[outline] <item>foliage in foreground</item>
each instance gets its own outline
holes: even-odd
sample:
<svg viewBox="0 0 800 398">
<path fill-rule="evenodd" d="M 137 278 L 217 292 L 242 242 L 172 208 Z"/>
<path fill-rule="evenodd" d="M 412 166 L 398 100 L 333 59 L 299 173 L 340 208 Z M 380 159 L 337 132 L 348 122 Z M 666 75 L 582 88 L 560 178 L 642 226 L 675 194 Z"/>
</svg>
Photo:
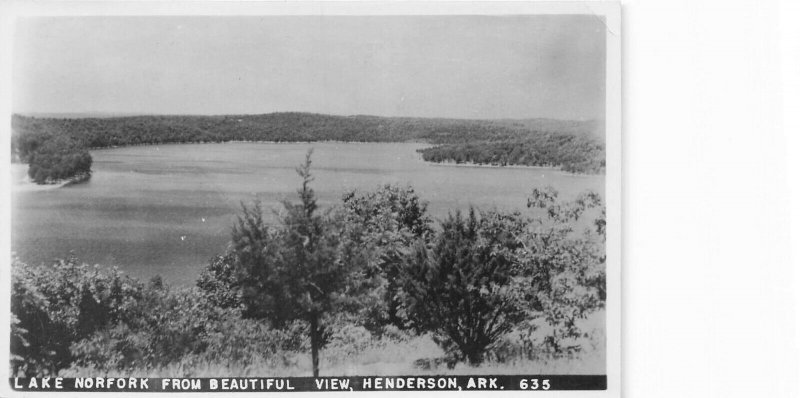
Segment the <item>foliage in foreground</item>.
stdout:
<svg viewBox="0 0 800 398">
<path fill-rule="evenodd" d="M 104 327 L 124 320 L 134 314 L 133 309 L 143 297 L 143 286 L 136 281 L 123 276 L 115 269 L 102 269 L 78 263 L 74 257 L 56 262 L 51 266 L 31 267 L 12 259 L 12 281 L 11 312 L 17 320 L 13 323 L 11 339 L 12 361 L 13 374 L 22 373 L 28 375 L 54 375 L 58 370 L 70 365 L 75 358 L 69 350 L 72 344 L 88 337 Z"/>
<path fill-rule="evenodd" d="M 528 207 L 546 212 L 546 217 L 531 220 L 531 233 L 526 236 L 525 253 L 519 264 L 520 281 L 524 283 L 529 319 L 543 319 L 552 327 L 552 331 L 545 341 L 546 348 L 555 353 L 568 353 L 579 350 L 579 346 L 566 344 L 582 335 L 577 321 L 585 318 L 590 312 L 604 307 L 606 298 L 605 211 L 601 198 L 594 192 L 584 192 L 571 202 L 558 201 L 558 192 L 550 187 L 541 189 L 535 188 L 528 200 Z M 589 229 L 582 231 L 575 227 L 586 214 L 601 207 L 599 215 L 594 220 L 594 230 Z M 531 334 L 536 327 L 529 322 L 526 326 Z"/>
<path fill-rule="evenodd" d="M 450 368 L 444 353 L 429 334 L 421 335 L 395 330 L 389 334 L 375 335 L 358 326 L 346 325 L 335 331 L 330 342 L 320 353 L 320 373 L 324 375 L 350 376 L 361 375 L 406 375 L 410 374 L 431 375 L 490 374 L 605 374 L 603 311 L 591 315 L 581 326 L 587 336 L 579 340 L 583 350 L 572 355 L 554 356 L 540 345 L 530 349 L 516 333 L 512 332 L 502 338 L 480 366 L 472 366 L 467 363 L 458 363 Z M 267 375 L 275 377 L 309 376 L 310 358 L 307 352 L 287 353 L 276 361 L 265 358 L 244 362 L 208 359 L 201 355 L 189 355 L 163 366 L 116 369 L 96 368 L 92 366 L 73 366 L 60 372 L 63 377 L 91 377 L 98 376 L 121 377 L 263 377 Z M 546 333 L 542 330 L 537 337 L 537 341 L 542 341 Z"/>
<path fill-rule="evenodd" d="M 330 324 L 346 319 L 377 332 L 390 323 L 403 324 L 397 317 L 397 287 L 392 276 L 394 271 L 386 267 L 385 257 L 396 255 L 400 247 L 431 232 L 425 209 L 411 189 L 388 186 L 368 194 L 349 192 L 343 196 L 343 208 L 321 213 L 317 208 L 315 194 L 311 188 L 310 153 L 297 171 L 302 179 L 302 186 L 298 193 L 299 203 L 284 202 L 278 225 L 269 225 L 264 222 L 261 206 L 257 202 L 251 207 L 243 206 L 242 213 L 233 229 L 231 245 L 225 254 L 216 258 L 201 276 L 198 286 L 206 292 L 210 300 L 221 306 L 240 307 L 245 318 L 264 319 L 276 327 L 281 327 L 290 321 L 307 321 L 313 372 L 317 376 L 319 367 L 319 352 L 328 342 L 334 330 Z"/>
<path fill-rule="evenodd" d="M 384 186 L 371 193 L 351 192 L 344 195 L 343 205 L 323 212 L 317 210 L 307 161 L 299 171 L 303 181 L 299 203 L 286 202 L 276 227 L 264 222 L 260 206 L 244 207 L 227 252 L 214 258 L 198 280 L 197 287 L 174 289 L 156 279 L 144 284 L 115 270 L 87 266 L 70 257 L 51 266 L 29 266 L 13 260 L 12 325 L 12 374 L 53 375 L 66 368 L 83 368 L 111 372 L 126 369 L 161 369 L 179 365 L 190 368 L 215 362 L 293 368 L 311 351 L 311 368 L 316 376 L 321 356 L 350 358 L 388 341 L 403 341 L 429 335 L 449 359 L 468 362 L 472 367 L 488 361 L 505 362 L 521 356 L 532 361 L 544 352 L 552 358 L 575 355 L 581 348 L 582 320 L 605 304 L 605 221 L 601 197 L 587 192 L 573 201 L 561 201 L 554 189 L 534 189 L 528 201 L 530 214 L 472 210 L 466 217 L 456 211 L 434 228 L 423 204 L 411 188 Z M 598 212 L 594 229 L 580 230 L 578 221 Z"/>
<path fill-rule="evenodd" d="M 518 290 L 511 289 L 514 276 L 515 252 L 522 246 L 518 239 L 524 227 L 519 215 L 505 215 L 494 212 L 484 213 L 479 217 L 472 208 L 465 219 L 459 211 L 442 221 L 442 230 L 428 248 L 424 243 L 417 244 L 403 260 L 401 279 L 404 317 L 420 331 L 433 331 L 437 341 L 452 355 L 467 359 L 473 365 L 480 364 L 489 346 L 523 319 L 524 313 Z"/>
<path fill-rule="evenodd" d="M 173 289 L 156 279 L 146 284 L 124 276 L 116 270 L 80 264 L 72 257 L 50 266 L 29 266 L 16 260 L 12 262 L 13 277 L 12 312 L 18 320 L 11 331 L 12 374 L 31 376 L 57 375 L 60 370 L 71 367 L 90 367 L 104 372 L 128 369 L 146 369 L 166 366 L 191 358 L 222 362 L 231 361 L 244 365 L 255 362 L 275 361 L 279 365 L 288 353 L 303 349 L 302 326 L 291 324 L 279 330 L 261 322 L 242 318 L 238 310 L 213 306 L 197 288 Z"/>
<path fill-rule="evenodd" d="M 308 185 L 308 158 L 304 170 L 300 205 L 283 204 L 289 211 L 278 228 L 264 225 L 260 207 L 245 208 L 233 235 L 233 243 L 227 255 L 229 264 L 214 263 L 202 281 L 211 296 L 243 297 L 246 316 L 270 319 L 279 326 L 283 319 L 309 319 L 312 329 L 312 368 L 318 373 L 318 354 L 314 348 L 325 346 L 328 337 L 321 334 L 327 324 L 344 319 L 369 328 L 391 325 L 431 334 L 450 357 L 478 366 L 500 338 L 516 327 L 534 334 L 537 320 L 544 319 L 553 328 L 545 343 L 554 354 L 572 353 L 580 347 L 563 343 L 581 336 L 576 322 L 604 304 L 604 212 L 595 222 L 598 230 L 576 231 L 574 227 L 587 211 L 603 205 L 598 195 L 590 192 L 582 194 L 573 202 L 560 202 L 556 191 L 534 189 L 528 204 L 545 215 L 531 219 L 519 213 L 487 211 L 478 216 L 473 208 L 466 219 L 458 212 L 442 222 L 440 231 L 433 232 L 417 200 L 386 187 L 371 196 L 344 195 L 345 206 L 326 220 L 314 218 L 329 227 L 323 231 L 322 225 L 307 222 L 316 205 Z M 317 238 L 329 235 L 321 251 Z M 296 313 L 284 314 L 289 304 Z M 334 277 L 327 271 L 337 269 Z M 225 282 L 221 288 L 214 280 Z M 325 290 L 317 284 L 328 283 Z"/>
<path fill-rule="evenodd" d="M 307 321 L 311 346 L 313 375 L 319 376 L 319 351 L 326 342 L 326 336 L 330 331 L 325 319 L 346 302 L 348 282 L 354 263 L 345 261 L 337 254 L 341 239 L 339 220 L 329 214 L 318 212 L 315 194 L 309 185 L 313 180 L 310 172 L 311 160 L 309 150 L 305 163 L 296 170 L 302 179 L 302 187 L 298 192 L 300 203 L 284 202 L 284 212 L 280 218 L 280 226 L 272 228 L 266 226 L 262 219 L 261 208 L 257 204 L 251 209 L 244 207 L 243 212 L 232 232 L 231 251 L 236 284 L 240 291 L 246 317 L 267 319 L 275 326 L 282 327 L 291 321 Z"/>
</svg>

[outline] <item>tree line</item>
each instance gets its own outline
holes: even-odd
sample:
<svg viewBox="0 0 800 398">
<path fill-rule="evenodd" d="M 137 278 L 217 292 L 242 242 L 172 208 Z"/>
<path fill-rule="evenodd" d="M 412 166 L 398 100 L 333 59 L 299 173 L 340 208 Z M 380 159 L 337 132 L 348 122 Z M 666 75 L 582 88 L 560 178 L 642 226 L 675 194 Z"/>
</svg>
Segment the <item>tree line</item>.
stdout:
<svg viewBox="0 0 800 398">
<path fill-rule="evenodd" d="M 605 152 L 604 147 L 599 141 L 583 136 L 543 133 L 527 138 L 512 138 L 503 140 L 445 144 L 418 150 L 422 155 L 424 160 L 432 162 L 453 162 L 457 164 L 468 163 L 502 166 L 513 165 L 558 167 L 565 171 L 575 173 L 603 173 L 605 169 Z"/>
<path fill-rule="evenodd" d="M 298 170 L 301 180 L 297 201 L 285 201 L 275 215 L 278 223 L 266 223 L 260 203 L 243 204 L 227 249 L 209 262 L 192 288 L 174 289 L 156 278 L 145 284 L 116 271 L 85 265 L 72 258 L 51 265 L 31 266 L 12 261 L 12 373 L 28 375 L 53 375 L 64 369 L 86 366 L 103 371 L 149 369 L 191 359 L 216 363 L 250 363 L 263 360 L 285 365 L 288 352 L 311 353 L 311 374 L 319 375 L 320 352 L 343 330 L 362 330 L 364 335 L 388 339 L 392 336 L 430 334 L 451 360 L 479 366 L 504 338 L 513 332 L 525 339 L 537 328 L 535 320 L 545 321 L 552 329 L 542 341 L 522 341 L 521 353 L 537 350 L 565 356 L 580 349 L 574 340 L 582 335 L 577 321 L 605 305 L 605 212 L 601 197 L 589 191 L 570 201 L 562 201 L 552 188 L 534 188 L 528 200 L 529 213 L 471 209 L 466 214 L 456 210 L 436 225 L 427 213 L 427 206 L 410 187 L 386 185 L 369 192 L 353 191 L 345 193 L 340 204 L 324 210 L 317 206 L 309 155 Z M 576 227 L 587 216 L 593 220 L 589 229 Z"/>
<path fill-rule="evenodd" d="M 547 119 L 507 120 L 476 120 L 358 116 L 339 116 L 304 113 L 274 113 L 261 115 L 187 116 L 140 116 L 101 118 L 43 118 L 14 115 L 12 119 L 12 156 L 18 160 L 27 163 L 31 155 L 54 137 L 67 137 L 52 143 L 61 146 L 68 140 L 70 148 L 88 149 L 151 144 L 246 141 L 306 142 L 319 141 L 376 142 L 400 142 L 419 141 L 436 145 L 422 155 L 429 161 L 466 161 L 478 163 L 535 165 L 551 165 L 575 172 L 597 172 L 603 169 L 597 165 L 604 159 L 604 144 L 601 138 L 602 124 L 596 121 L 563 121 Z M 476 155 L 474 147 L 491 147 L 489 155 Z M 523 152 L 511 154 L 511 150 L 520 147 Z"/>
</svg>

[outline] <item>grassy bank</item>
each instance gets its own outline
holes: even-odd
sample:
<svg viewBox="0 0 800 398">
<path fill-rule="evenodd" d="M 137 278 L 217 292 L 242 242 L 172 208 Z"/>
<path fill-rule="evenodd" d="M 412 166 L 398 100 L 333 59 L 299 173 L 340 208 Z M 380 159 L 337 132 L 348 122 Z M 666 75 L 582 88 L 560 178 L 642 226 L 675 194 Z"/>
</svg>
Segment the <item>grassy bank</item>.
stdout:
<svg viewBox="0 0 800 398">
<path fill-rule="evenodd" d="M 497 353 L 478 367 L 459 362 L 452 368 L 433 362 L 445 354 L 429 335 L 415 336 L 408 335 L 398 338 L 368 338 L 353 345 L 334 345 L 323 350 L 320 374 L 324 376 L 460 375 L 481 374 L 605 374 L 605 311 L 600 310 L 580 322 L 587 335 L 580 339 L 581 351 L 571 355 L 559 356 L 544 352 L 530 353 L 503 351 L 498 359 Z M 306 377 L 311 366 L 308 352 L 296 352 L 281 358 L 282 364 L 277 366 L 271 361 L 263 360 L 248 364 L 212 362 L 198 358 L 188 358 L 160 367 L 137 367 L 111 370 L 88 367 L 72 367 L 59 371 L 61 377 L 261 377 L 265 376 L 286 377 Z M 541 341 L 547 333 L 545 325 L 535 337 Z M 513 336 L 509 335 L 506 341 L 513 341 Z"/>
</svg>

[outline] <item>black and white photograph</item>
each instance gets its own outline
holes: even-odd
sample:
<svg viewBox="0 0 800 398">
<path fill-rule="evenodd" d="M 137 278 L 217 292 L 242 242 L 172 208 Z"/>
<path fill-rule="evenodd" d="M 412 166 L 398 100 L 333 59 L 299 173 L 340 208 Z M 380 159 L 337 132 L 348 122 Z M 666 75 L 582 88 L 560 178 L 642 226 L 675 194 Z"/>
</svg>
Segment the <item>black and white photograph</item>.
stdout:
<svg viewBox="0 0 800 398">
<path fill-rule="evenodd" d="M 307 3 L 221 12 L 99 12 L 17 16 L 11 29 L 11 113 L 8 117 L 10 238 L 3 266 L 8 277 L 9 383 L 13 391 L 205 392 L 598 390 L 618 395 L 620 371 L 620 116 L 620 15 L 617 3 L 431 4 L 427 6 L 380 3 L 357 5 Z"/>
</svg>

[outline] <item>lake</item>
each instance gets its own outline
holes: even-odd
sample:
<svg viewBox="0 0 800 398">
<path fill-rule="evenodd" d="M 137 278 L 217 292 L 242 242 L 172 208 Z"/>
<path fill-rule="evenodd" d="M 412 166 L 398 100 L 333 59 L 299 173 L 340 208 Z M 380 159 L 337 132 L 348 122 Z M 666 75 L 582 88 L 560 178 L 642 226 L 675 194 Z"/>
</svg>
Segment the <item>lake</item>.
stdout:
<svg viewBox="0 0 800 398">
<path fill-rule="evenodd" d="M 312 171 L 316 180 L 312 183 L 322 207 L 338 203 L 343 193 L 351 189 L 371 190 L 384 183 L 411 184 L 422 199 L 429 202 L 429 211 L 436 219 L 445 216 L 451 210 L 475 207 L 525 210 L 526 198 L 533 187 L 552 185 L 567 199 L 588 188 L 604 195 L 604 175 L 571 175 L 554 169 L 441 165 L 424 162 L 415 150 L 426 145 L 413 143 L 327 143 L 245 143 L 160 145 L 93 150 L 93 176 L 88 182 L 54 189 L 12 189 L 12 249 L 24 263 L 38 263 L 68 256 L 71 252 L 83 262 L 118 267 L 131 276 L 146 279 L 158 274 L 171 283 L 192 284 L 211 257 L 224 251 L 241 202 L 261 200 L 265 210 L 280 208 L 279 200 L 296 198 L 295 191 L 302 182 L 295 172 L 309 148 L 314 148 Z"/>
</svg>

